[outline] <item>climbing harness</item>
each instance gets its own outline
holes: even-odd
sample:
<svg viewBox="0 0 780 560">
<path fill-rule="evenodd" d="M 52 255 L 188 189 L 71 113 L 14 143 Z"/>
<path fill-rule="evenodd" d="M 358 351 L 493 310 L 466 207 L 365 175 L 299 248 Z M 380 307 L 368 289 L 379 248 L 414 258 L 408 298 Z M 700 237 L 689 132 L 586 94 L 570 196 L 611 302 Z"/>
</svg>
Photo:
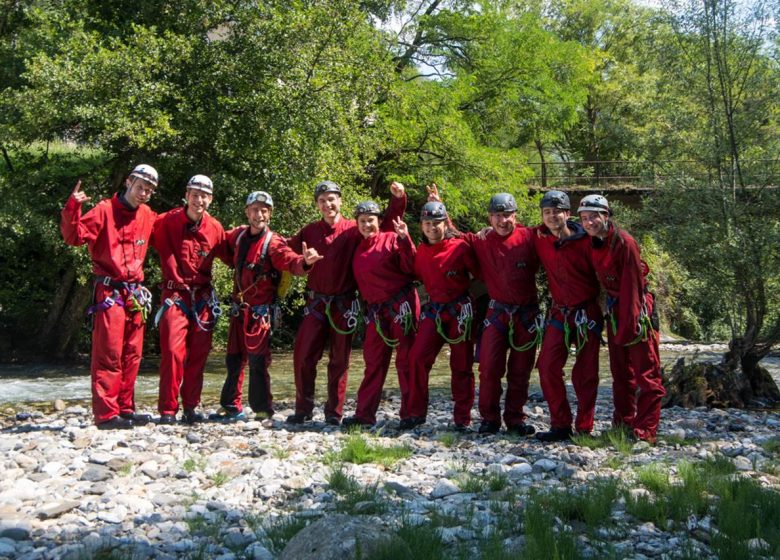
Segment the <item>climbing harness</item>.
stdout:
<svg viewBox="0 0 780 560">
<path fill-rule="evenodd" d="M 640 342 L 649 340 L 652 331 L 657 329 L 653 323 L 653 319 L 648 311 L 647 303 L 644 295 L 636 330 L 637 336 L 625 346 L 633 346 Z M 607 312 L 611 322 L 613 335 L 617 335 L 617 319 L 614 311 L 614 307 L 617 302 L 617 298 L 614 298 L 607 294 L 606 302 Z"/>
<path fill-rule="evenodd" d="M 564 333 L 564 344 L 568 351 L 572 356 L 576 356 L 582 350 L 589 340 L 589 331 L 594 331 L 600 335 L 601 331 L 601 327 L 597 321 L 588 318 L 586 309 L 584 307 L 572 308 L 561 306 L 556 306 L 563 316 L 563 321 L 552 318 L 552 313 L 547 322 Z M 572 349 L 572 342 L 571 338 L 572 330 L 568 319 L 574 311 L 574 330 L 576 337 Z"/>
<path fill-rule="evenodd" d="M 545 323 L 544 316 L 540 313 L 537 305 L 506 305 L 491 298 L 489 306 L 494 312 L 491 316 L 487 317 L 484 321 L 485 328 L 491 325 L 497 328 L 503 333 L 507 334 L 510 347 L 515 351 L 522 352 L 530 350 L 541 345 Z M 530 335 L 533 335 L 533 339 L 519 347 L 514 344 L 515 322 L 515 315 L 519 314 L 522 323 Z M 509 325 L 508 331 L 498 319 L 505 312 L 509 317 Z M 532 316 L 533 320 L 529 320 Z"/>
<path fill-rule="evenodd" d="M 107 287 L 114 288 L 112 294 L 101 301 L 90 306 L 87 310 L 87 315 L 91 320 L 93 314 L 97 312 L 104 311 L 116 305 L 123 307 L 132 312 L 137 312 L 141 313 L 143 322 L 145 322 L 151 309 L 152 297 L 151 293 L 146 287 L 139 283 L 130 283 L 123 281 L 114 280 L 106 276 L 97 276 L 93 285 L 93 290 L 92 301 L 95 301 L 98 286 L 102 285 Z M 125 290 L 128 295 L 124 298 L 122 297 L 120 290 Z"/>
<path fill-rule="evenodd" d="M 384 309 L 388 309 L 392 312 L 393 305 L 401 301 L 398 312 L 393 315 L 393 323 L 399 324 L 402 328 L 404 337 L 414 330 L 414 319 L 411 306 L 408 300 L 405 299 L 414 288 L 410 283 L 390 300 L 379 304 L 374 304 L 369 307 L 369 315 L 374 323 L 377 333 L 387 346 L 395 349 L 400 343 L 400 339 L 391 339 L 385 332 L 382 326 L 381 316 Z M 365 323 L 369 322 L 368 316 Z"/>
<path fill-rule="evenodd" d="M 473 319 L 473 308 L 469 294 L 465 294 L 457 299 L 447 303 L 443 303 L 427 302 L 423 307 L 421 314 L 424 318 L 429 318 L 435 321 L 437 333 L 449 344 L 458 344 L 470 338 L 471 334 L 471 327 Z M 441 317 L 442 311 L 446 311 L 451 316 L 457 318 L 458 326 L 458 336 L 450 339 L 445 331 Z"/>
<path fill-rule="evenodd" d="M 358 299 L 351 293 L 336 295 L 329 295 L 318 293 L 310 290 L 307 294 L 309 300 L 304 309 L 304 315 L 312 314 L 319 320 L 324 323 L 326 320 L 331 328 L 341 335 L 348 335 L 353 334 L 356 330 L 362 315 L 360 303 Z M 334 303 L 348 326 L 346 329 L 341 329 L 335 323 L 331 310 Z M 320 303 L 324 304 L 325 315 L 316 310 Z M 346 300 L 351 300 L 349 308 L 344 304 Z"/>
<path fill-rule="evenodd" d="M 186 317 L 197 325 L 199 329 L 205 332 L 209 332 L 213 330 L 223 313 L 220 303 L 215 290 L 211 287 L 211 293 L 207 299 L 196 300 L 198 287 L 191 288 L 184 284 L 169 282 L 163 285 L 169 289 L 177 289 L 181 290 L 186 289 L 189 294 L 190 302 L 195 302 L 193 306 L 189 307 L 181 297 L 166 298 L 155 316 L 154 325 L 158 328 L 159 322 L 166 311 L 173 306 L 179 307 Z M 204 308 L 210 308 L 212 319 L 203 321 L 200 316 Z"/>
</svg>

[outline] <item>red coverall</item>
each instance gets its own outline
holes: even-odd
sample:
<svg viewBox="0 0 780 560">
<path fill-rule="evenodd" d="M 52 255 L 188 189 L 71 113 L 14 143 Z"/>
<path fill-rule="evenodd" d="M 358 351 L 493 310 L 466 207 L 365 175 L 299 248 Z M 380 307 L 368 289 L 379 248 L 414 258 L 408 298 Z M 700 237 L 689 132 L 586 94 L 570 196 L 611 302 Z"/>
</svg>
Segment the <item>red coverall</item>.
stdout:
<svg viewBox="0 0 780 560">
<path fill-rule="evenodd" d="M 234 279 L 233 308 L 231 312 L 226 360 L 227 376 L 221 394 L 221 406 L 232 413 L 242 412 L 242 388 L 245 365 L 249 362 L 249 403 L 254 413 L 273 414 L 273 402 L 268 369 L 271 363 L 270 340 L 277 283 L 274 276 L 280 271 L 288 271 L 297 275 L 305 274 L 304 258 L 290 249 L 284 238 L 266 229 L 252 236 L 247 225 L 229 231 L 217 250 L 217 256 L 235 269 Z M 272 236 L 266 258 L 262 260 L 262 249 L 265 237 L 269 232 Z"/>
<path fill-rule="evenodd" d="M 435 244 L 422 243 L 418 246 L 415 261 L 415 274 L 423 283 L 430 299 L 422 308 L 420 325 L 409 358 L 411 366 L 411 383 L 409 389 L 409 401 L 406 411 L 410 417 L 425 418 L 427 413 L 429 375 L 438 354 L 446 341 L 437 329 L 437 315 L 440 321 L 441 329 L 449 340 L 460 339 L 466 326 L 459 318 L 465 305 L 468 311 L 472 303 L 468 290 L 470 283 L 469 273 L 476 277 L 478 273 L 476 257 L 470 245 L 461 238 L 449 238 Z M 473 368 L 474 354 L 474 338 L 471 334 L 460 342 L 450 344 L 451 391 L 454 403 L 453 419 L 455 424 L 466 426 L 471 423 L 471 411 L 475 393 Z"/>
<path fill-rule="evenodd" d="M 613 379 L 614 425 L 626 425 L 632 428 L 638 438 L 655 441 L 660 416 L 661 400 L 666 393 L 662 383 L 657 331 L 651 327 L 643 338 L 637 334 L 640 320 L 653 312 L 654 298 L 646 289 L 647 266 L 641 259 L 638 245 L 630 235 L 609 223 L 608 235 L 603 241 L 595 237 L 591 238 L 591 257 L 598 277 L 607 294 L 608 314 L 616 321 L 617 333 L 607 324 L 610 365 Z M 638 400 L 636 392 L 638 385 L 639 389 Z"/>
<path fill-rule="evenodd" d="M 95 282 L 93 304 L 95 310 L 93 318 L 91 374 L 93 412 L 97 425 L 121 414 L 132 414 L 135 410 L 134 387 L 141 358 L 144 330 L 143 314 L 129 308 L 132 291 L 137 289 L 144 280 L 143 266 L 156 215 L 145 203 L 133 210 L 118 194 L 112 198 L 103 200 L 82 216 L 80 204 L 70 197 L 61 213 L 61 232 L 66 243 L 75 246 L 87 244 L 93 265 L 93 272 L 98 278 Z M 106 306 L 110 297 L 117 303 Z"/>
<path fill-rule="evenodd" d="M 603 323 L 602 314 L 598 299 L 599 285 L 589 254 L 590 238 L 579 223 L 568 221 L 567 225 L 572 232 L 572 236 L 560 240 L 543 225 L 535 228 L 534 244 L 540 260 L 546 270 L 549 288 L 553 301 L 548 317 L 541 350 L 537 362 L 542 390 L 550 411 L 551 427 L 560 429 L 571 428 L 572 415 L 566 393 L 563 369 L 569 353 L 566 343 L 565 324 L 570 331 L 569 342 L 580 348 L 576 355 L 571 377 L 578 403 L 575 427 L 577 432 L 591 432 L 594 424 L 594 416 L 599 380 L 598 375 L 599 363 L 600 335 Z"/>
<path fill-rule="evenodd" d="M 357 286 L 349 263 L 362 237 L 358 231 L 355 220 L 342 218 L 332 226 L 323 220 L 308 224 L 289 240 L 290 248 L 300 253 L 304 242 L 324 257 L 311 271 L 307 279 L 307 303 L 302 321 L 296 334 L 293 357 L 296 392 L 295 412 L 310 417 L 314 407 L 316 368 L 326 346 L 329 350 L 327 373 L 328 398 L 324 406 L 325 417 L 342 418 L 347 383 L 349 363 L 354 327 L 347 323 L 350 318 L 357 319 L 352 313 L 353 304 L 357 301 L 355 292 Z M 385 232 L 392 229 L 393 218 L 403 216 L 406 206 L 406 196 L 392 197 L 383 222 Z M 327 316 L 326 308 L 330 302 L 329 311 L 333 326 Z"/>
<path fill-rule="evenodd" d="M 214 248 L 225 239 L 224 229 L 216 219 L 205 213 L 199 223 L 195 224 L 187 217 L 186 208 L 176 208 L 158 217 L 151 241 L 160 256 L 163 281 L 161 298 L 165 308 L 159 323 L 161 354 L 158 409 L 161 414 L 175 415 L 178 409 L 178 400 L 180 389 L 183 409 L 194 410 L 200 402 L 205 364 L 212 344 L 212 330 L 215 320 L 209 303 L 212 298 L 211 272 L 214 256 Z"/>
<path fill-rule="evenodd" d="M 406 408 L 409 401 L 410 383 L 410 373 L 409 353 L 414 341 L 414 333 L 419 317 L 419 298 L 413 285 L 415 248 L 408 236 L 402 240 L 393 232 L 381 232 L 376 235 L 361 241 L 353 257 L 352 269 L 362 296 L 368 304 L 366 333 L 364 347 L 365 374 L 358 391 L 355 417 L 363 423 L 374 424 L 383 386 L 389 367 L 393 349 L 383 339 L 377 329 L 377 321 L 385 337 L 391 341 L 396 341 L 396 363 L 402 399 L 400 417 L 404 419 L 410 416 Z"/>
<path fill-rule="evenodd" d="M 502 237 L 492 230 L 483 241 L 471 233 L 464 234 L 476 253 L 481 278 L 485 283 L 491 299 L 479 345 L 479 357 L 480 387 L 478 405 L 483 422 L 501 423 L 501 409 L 502 379 L 506 372 L 507 388 L 503 418 L 508 429 L 525 423 L 526 416 L 522 409 L 527 400 L 530 374 L 534 366 L 535 348 L 533 342 L 537 337 L 535 322 L 539 313 L 538 300 L 535 277 L 539 267 L 539 262 L 534 246 L 535 231 L 518 224 L 510 235 Z M 522 351 L 515 350 L 510 344 L 509 336 L 512 324 L 514 330 L 512 343 L 517 349 L 530 345 L 529 349 Z"/>
</svg>

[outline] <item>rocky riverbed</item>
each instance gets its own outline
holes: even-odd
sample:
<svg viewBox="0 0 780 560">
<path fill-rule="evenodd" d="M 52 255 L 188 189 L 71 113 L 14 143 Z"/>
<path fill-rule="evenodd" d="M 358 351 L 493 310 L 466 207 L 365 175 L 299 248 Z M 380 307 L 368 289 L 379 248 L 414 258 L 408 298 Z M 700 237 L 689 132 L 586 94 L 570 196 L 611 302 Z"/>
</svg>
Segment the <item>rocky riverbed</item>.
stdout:
<svg viewBox="0 0 780 560">
<path fill-rule="evenodd" d="M 720 517 L 711 508 L 692 512 L 683 519 L 647 520 L 630 505 L 651 492 L 638 481 L 656 465 L 667 470 L 673 485 L 678 481 L 682 464 L 715 463 L 732 465 L 730 477 L 750 479 L 770 493 L 778 489 L 780 415 L 777 411 L 663 410 L 660 442 L 654 446 L 615 439 L 600 447 L 584 441 L 548 444 L 501 434 L 492 436 L 455 432 L 450 423 L 450 403 L 443 398 L 433 401 L 427 424 L 412 432 L 397 432 L 398 399 L 391 397 L 384 400 L 377 429 L 358 437 L 318 420 L 299 428 L 284 424 L 284 402 L 273 421 L 161 426 L 152 424 L 129 431 L 97 431 L 85 406 L 72 406 L 51 414 L 7 409 L 0 420 L 0 558 L 38 559 L 129 558 L 254 558 L 348 558 L 375 534 L 393 536 L 402 528 L 429 528 L 445 549 L 469 558 L 489 558 L 488 541 L 505 551 L 522 551 L 529 546 L 530 525 L 523 512 L 548 491 L 574 495 L 607 480 L 614 490 L 605 519 L 593 524 L 581 516 L 550 515 L 553 542 L 573 542 L 580 558 L 716 558 Z M 406 458 L 357 464 L 341 451 L 357 442 L 372 446 L 404 449 Z M 753 557 L 776 557 L 775 541 L 757 535 L 742 543 Z M 611 408 L 609 390 L 601 390 L 597 410 L 597 430 L 608 431 Z M 540 394 L 533 394 L 528 406 L 530 422 L 544 429 L 546 417 Z"/>
</svg>

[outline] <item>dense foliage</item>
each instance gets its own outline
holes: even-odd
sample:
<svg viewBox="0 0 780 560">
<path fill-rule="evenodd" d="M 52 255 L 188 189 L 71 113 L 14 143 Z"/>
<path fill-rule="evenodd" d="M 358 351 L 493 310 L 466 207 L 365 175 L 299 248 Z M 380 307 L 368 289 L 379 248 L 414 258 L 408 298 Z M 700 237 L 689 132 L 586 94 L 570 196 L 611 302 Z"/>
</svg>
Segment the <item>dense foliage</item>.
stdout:
<svg viewBox="0 0 780 560">
<path fill-rule="evenodd" d="M 313 184 L 327 177 L 345 186 L 345 210 L 366 196 L 386 200 L 386 183 L 399 179 L 409 187 L 411 217 L 425 198 L 424 185 L 436 181 L 456 222 L 466 229 L 482 227 L 489 193 L 508 190 L 519 197 L 523 222 L 537 223 L 536 200 L 527 187 L 532 180 L 548 186 L 577 184 L 624 168 L 664 186 L 647 201 L 646 210 L 625 218 L 651 258 L 669 327 L 688 336 L 742 336 L 748 328 L 764 346 L 778 334 L 778 194 L 770 186 L 777 181 L 778 113 L 777 6 L 759 1 L 746 7 L 729 0 L 689 1 L 652 9 L 626 0 L 530 0 L 524 1 L 408 0 L 185 1 L 0 0 L 0 351 L 65 356 L 86 347 L 80 309 L 89 297 L 89 266 L 84 250 L 66 248 L 58 238 L 58 212 L 78 176 L 93 199 L 115 192 L 134 163 L 145 161 L 161 170 L 161 186 L 151 205 L 160 212 L 180 203 L 186 179 L 195 172 L 211 175 L 217 187 L 212 211 L 227 227 L 243 222 L 242 201 L 247 191 L 263 187 L 275 196 L 274 228 L 287 235 L 317 216 L 311 198 Z M 148 273 L 152 283 L 159 275 L 152 255 Z"/>
</svg>

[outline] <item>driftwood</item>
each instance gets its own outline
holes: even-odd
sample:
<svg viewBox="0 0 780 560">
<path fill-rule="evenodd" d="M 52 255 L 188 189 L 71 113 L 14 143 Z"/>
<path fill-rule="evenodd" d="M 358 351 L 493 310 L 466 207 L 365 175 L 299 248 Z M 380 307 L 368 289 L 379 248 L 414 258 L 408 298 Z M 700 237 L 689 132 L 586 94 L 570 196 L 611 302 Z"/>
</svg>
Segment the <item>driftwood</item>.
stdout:
<svg viewBox="0 0 780 560">
<path fill-rule="evenodd" d="M 767 408 L 775 406 L 780 402 L 780 391 L 768 371 L 760 366 L 756 366 L 749 376 L 744 373 L 741 367 L 719 363 L 705 363 L 697 362 L 686 364 L 685 358 L 679 358 L 667 373 L 664 367 L 663 376 L 667 394 L 663 402 L 663 407 L 678 406 L 689 408 L 705 406 L 712 408 Z"/>
</svg>

